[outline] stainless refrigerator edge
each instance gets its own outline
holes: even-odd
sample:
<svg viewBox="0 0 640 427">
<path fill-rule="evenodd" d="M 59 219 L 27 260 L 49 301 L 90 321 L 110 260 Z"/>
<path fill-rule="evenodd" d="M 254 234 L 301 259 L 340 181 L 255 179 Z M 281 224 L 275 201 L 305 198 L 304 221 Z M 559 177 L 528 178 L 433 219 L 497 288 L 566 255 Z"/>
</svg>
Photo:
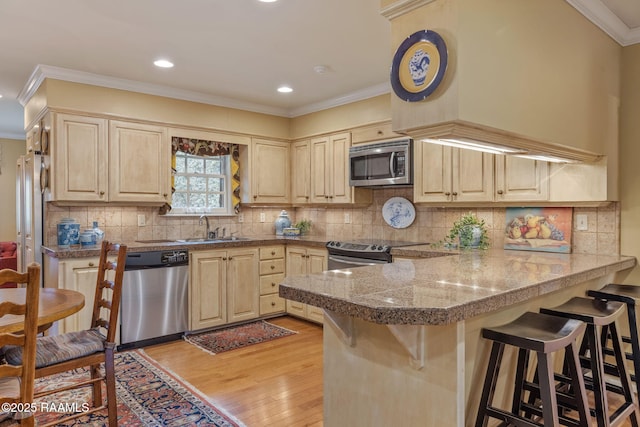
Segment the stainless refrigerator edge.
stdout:
<svg viewBox="0 0 640 427">
<path fill-rule="evenodd" d="M 17 161 L 16 175 L 16 221 L 17 265 L 18 271 L 25 271 L 28 264 L 35 261 L 42 266 L 43 256 L 41 249 L 43 242 L 43 199 L 41 183 L 41 175 L 44 164 L 43 156 L 38 152 L 31 152 L 21 156 Z M 40 284 L 43 285 L 41 274 Z"/>
</svg>

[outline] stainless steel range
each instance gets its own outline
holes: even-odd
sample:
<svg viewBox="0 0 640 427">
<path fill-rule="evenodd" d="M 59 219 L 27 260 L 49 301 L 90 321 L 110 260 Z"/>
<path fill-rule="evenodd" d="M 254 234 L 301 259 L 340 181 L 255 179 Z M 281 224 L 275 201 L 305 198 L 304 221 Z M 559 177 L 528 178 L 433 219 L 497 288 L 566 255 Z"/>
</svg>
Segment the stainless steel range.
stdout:
<svg viewBox="0 0 640 427">
<path fill-rule="evenodd" d="M 346 241 L 329 241 L 326 246 L 328 251 L 328 270 L 350 268 L 388 263 L 392 262 L 391 248 L 397 247 L 402 247 L 427 244 L 420 242 L 410 242 L 371 239 L 358 239 Z"/>
</svg>

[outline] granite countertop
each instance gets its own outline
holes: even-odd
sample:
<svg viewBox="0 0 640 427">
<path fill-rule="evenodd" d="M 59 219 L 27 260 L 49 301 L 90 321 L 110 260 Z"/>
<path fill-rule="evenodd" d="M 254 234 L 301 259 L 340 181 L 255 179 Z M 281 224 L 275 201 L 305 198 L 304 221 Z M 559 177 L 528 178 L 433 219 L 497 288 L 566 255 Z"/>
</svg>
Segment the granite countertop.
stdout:
<svg viewBox="0 0 640 427">
<path fill-rule="evenodd" d="M 280 285 L 279 296 L 305 303 L 338 313 L 381 324 L 420 324 L 437 325 L 448 324 L 495 310 L 592 279 L 634 267 L 636 263 L 635 257 L 611 255 L 568 254 L 499 250 L 464 252 L 453 254 L 432 249 L 428 244 L 395 250 L 396 255 L 419 257 L 421 258 L 374 266 L 288 277 Z M 432 257 L 434 253 L 452 255 Z"/>
<path fill-rule="evenodd" d="M 322 237 L 309 236 L 295 237 L 288 237 L 269 235 L 267 236 L 243 236 L 241 240 L 235 240 L 196 242 L 184 242 L 160 239 L 153 240 L 125 241 L 117 243 L 126 244 L 128 253 L 170 250 L 202 250 L 221 249 L 239 247 L 247 247 L 260 245 L 289 244 L 293 243 L 313 247 L 325 247 L 327 240 Z M 69 248 L 60 248 L 56 246 L 42 246 L 42 253 L 53 258 L 65 259 L 69 258 L 96 257 L 100 255 L 100 249 L 97 247 L 86 248 L 88 247 L 73 246 Z"/>
</svg>

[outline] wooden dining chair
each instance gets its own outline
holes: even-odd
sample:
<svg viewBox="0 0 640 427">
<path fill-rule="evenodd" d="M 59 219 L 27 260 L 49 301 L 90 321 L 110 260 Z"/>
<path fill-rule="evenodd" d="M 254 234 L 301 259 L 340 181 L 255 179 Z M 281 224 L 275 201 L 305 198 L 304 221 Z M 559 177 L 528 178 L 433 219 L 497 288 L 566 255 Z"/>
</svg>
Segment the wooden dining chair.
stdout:
<svg viewBox="0 0 640 427">
<path fill-rule="evenodd" d="M 20 273 L 11 269 L 0 270 L 0 285 L 7 283 L 15 283 L 19 286 L 26 286 L 26 295 L 25 304 L 18 304 L 6 301 L 0 303 L 0 318 L 9 315 L 24 315 L 24 325 L 23 332 L 17 334 L 13 333 L 0 333 L 0 347 L 13 346 L 22 350 L 21 363 L 14 365 L 4 364 L 0 365 L 0 403 L 31 404 L 34 400 L 34 389 L 36 346 L 36 339 L 38 332 L 38 316 L 40 281 L 40 264 L 32 263 L 27 268 L 27 273 Z M 21 412 L 17 412 L 15 417 L 19 419 L 19 425 L 34 426 L 34 413 L 18 407 Z"/>
<path fill-rule="evenodd" d="M 90 372 L 90 378 L 84 378 L 73 384 L 34 394 L 36 398 L 84 386 L 92 386 L 93 407 L 87 411 L 69 415 L 65 420 L 77 418 L 95 412 L 107 409 L 109 427 L 117 427 L 117 406 L 114 359 L 116 333 L 127 246 L 102 241 L 96 288 L 94 297 L 92 321 L 89 329 L 44 337 L 39 337 L 37 341 L 35 378 L 39 378 L 87 367 Z M 5 354 L 8 363 L 14 363 L 20 359 L 19 349 L 12 349 Z M 102 389 L 102 381 L 106 382 L 106 402 L 103 402 Z M 43 426 L 55 425 L 63 421 L 59 419 Z M 108 256 L 114 254 L 116 258 L 115 262 L 108 260 Z M 99 367 L 104 363 L 104 375 Z"/>
</svg>

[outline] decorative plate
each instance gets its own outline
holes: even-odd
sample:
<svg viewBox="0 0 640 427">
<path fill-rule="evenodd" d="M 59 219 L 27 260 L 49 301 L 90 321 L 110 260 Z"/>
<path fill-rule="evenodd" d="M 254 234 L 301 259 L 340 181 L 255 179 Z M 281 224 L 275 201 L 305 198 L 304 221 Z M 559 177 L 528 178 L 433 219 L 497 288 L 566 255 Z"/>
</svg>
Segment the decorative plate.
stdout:
<svg viewBox="0 0 640 427">
<path fill-rule="evenodd" d="M 382 210 L 382 214 L 385 222 L 394 228 L 407 228 L 414 222 L 416 213 L 413 204 L 407 199 L 400 197 L 392 197 L 384 203 Z"/>
<path fill-rule="evenodd" d="M 391 86 L 398 97 L 408 102 L 420 102 L 433 93 L 443 79 L 448 64 L 448 55 L 445 43 L 439 34 L 430 30 L 422 30 L 412 34 L 401 43 L 394 56 L 391 71 Z"/>
</svg>

